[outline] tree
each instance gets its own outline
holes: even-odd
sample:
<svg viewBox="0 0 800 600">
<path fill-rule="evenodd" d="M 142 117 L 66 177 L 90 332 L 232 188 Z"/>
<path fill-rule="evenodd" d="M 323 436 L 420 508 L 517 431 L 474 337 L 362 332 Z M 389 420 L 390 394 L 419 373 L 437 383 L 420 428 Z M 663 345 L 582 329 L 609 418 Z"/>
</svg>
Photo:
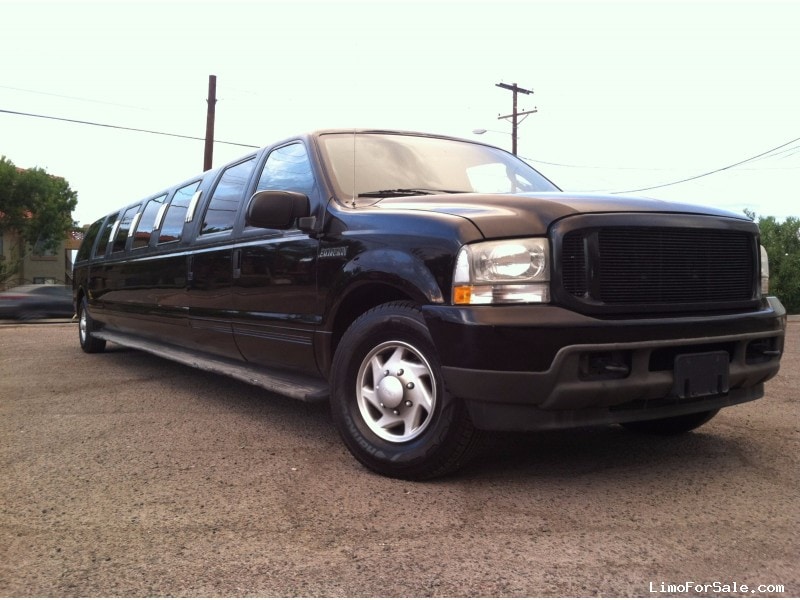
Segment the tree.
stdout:
<svg viewBox="0 0 800 600">
<path fill-rule="evenodd" d="M 757 221 L 761 231 L 761 243 L 766 248 L 769 258 L 770 293 L 778 297 L 791 315 L 800 313 L 800 219 L 793 217 L 786 218 L 783 222 L 779 222 L 775 217 L 759 217 L 751 211 L 744 211 L 747 215 Z"/>
<path fill-rule="evenodd" d="M 4 156 L 0 160 L 0 232 L 13 231 L 18 235 L 22 246 L 18 260 L 25 254 L 24 245 L 29 244 L 42 251 L 55 250 L 74 225 L 71 214 L 77 203 L 77 193 L 70 189 L 68 182 L 63 178 L 50 175 L 42 168 L 20 169 Z M 0 263 L 0 274 L 6 277 L 15 270 L 14 265 Z"/>
</svg>

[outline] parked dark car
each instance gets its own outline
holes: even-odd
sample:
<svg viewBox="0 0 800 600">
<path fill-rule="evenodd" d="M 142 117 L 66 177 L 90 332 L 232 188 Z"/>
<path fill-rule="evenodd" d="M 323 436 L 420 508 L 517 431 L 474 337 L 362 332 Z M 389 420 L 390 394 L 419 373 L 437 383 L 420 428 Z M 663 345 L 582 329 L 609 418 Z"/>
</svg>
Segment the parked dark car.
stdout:
<svg viewBox="0 0 800 600">
<path fill-rule="evenodd" d="M 17 286 L 0 293 L 0 318 L 7 319 L 15 319 L 25 321 L 53 317 L 73 317 L 74 311 L 71 287 L 62 285 L 44 284 Z"/>
</svg>

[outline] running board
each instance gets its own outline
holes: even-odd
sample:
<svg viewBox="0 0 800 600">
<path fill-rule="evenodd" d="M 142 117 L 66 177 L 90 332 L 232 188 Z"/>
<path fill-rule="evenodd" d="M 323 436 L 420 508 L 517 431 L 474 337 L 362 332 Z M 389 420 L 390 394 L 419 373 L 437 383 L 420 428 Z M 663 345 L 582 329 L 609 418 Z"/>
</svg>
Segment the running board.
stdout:
<svg viewBox="0 0 800 600">
<path fill-rule="evenodd" d="M 306 402 L 321 402 L 328 400 L 329 394 L 327 382 L 300 374 L 273 371 L 260 367 L 173 346 L 143 339 L 137 336 L 103 330 L 91 332 L 92 337 L 101 339 L 207 371 L 228 376 L 282 395 Z"/>
</svg>

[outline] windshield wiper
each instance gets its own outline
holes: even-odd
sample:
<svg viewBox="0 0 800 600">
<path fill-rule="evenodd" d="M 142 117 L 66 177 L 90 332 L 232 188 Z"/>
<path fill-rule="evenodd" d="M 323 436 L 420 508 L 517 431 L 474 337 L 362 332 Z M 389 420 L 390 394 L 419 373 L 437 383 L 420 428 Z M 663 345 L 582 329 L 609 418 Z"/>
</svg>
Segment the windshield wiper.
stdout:
<svg viewBox="0 0 800 600">
<path fill-rule="evenodd" d="M 382 190 L 360 193 L 358 197 L 378 198 L 396 196 L 411 196 L 422 195 L 445 194 L 449 194 L 468 193 L 463 191 L 451 190 L 443 190 L 420 188 L 399 188 L 395 189 Z"/>
</svg>

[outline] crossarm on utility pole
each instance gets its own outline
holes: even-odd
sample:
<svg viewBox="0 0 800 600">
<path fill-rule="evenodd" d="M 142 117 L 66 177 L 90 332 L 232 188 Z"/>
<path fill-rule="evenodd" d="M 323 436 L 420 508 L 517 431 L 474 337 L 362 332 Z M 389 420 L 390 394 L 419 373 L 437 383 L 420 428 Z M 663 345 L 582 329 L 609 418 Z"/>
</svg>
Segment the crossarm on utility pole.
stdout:
<svg viewBox="0 0 800 600">
<path fill-rule="evenodd" d="M 499 116 L 498 119 L 503 119 L 512 118 L 512 154 L 517 155 L 517 140 L 518 116 L 530 114 L 536 112 L 536 110 L 531 111 L 527 111 L 520 113 L 517 109 L 517 94 L 522 93 L 528 95 L 533 93 L 533 91 L 522 88 L 515 83 L 511 84 L 499 83 L 495 86 L 512 91 L 513 95 L 513 111 L 511 115 L 503 116 Z"/>
</svg>

